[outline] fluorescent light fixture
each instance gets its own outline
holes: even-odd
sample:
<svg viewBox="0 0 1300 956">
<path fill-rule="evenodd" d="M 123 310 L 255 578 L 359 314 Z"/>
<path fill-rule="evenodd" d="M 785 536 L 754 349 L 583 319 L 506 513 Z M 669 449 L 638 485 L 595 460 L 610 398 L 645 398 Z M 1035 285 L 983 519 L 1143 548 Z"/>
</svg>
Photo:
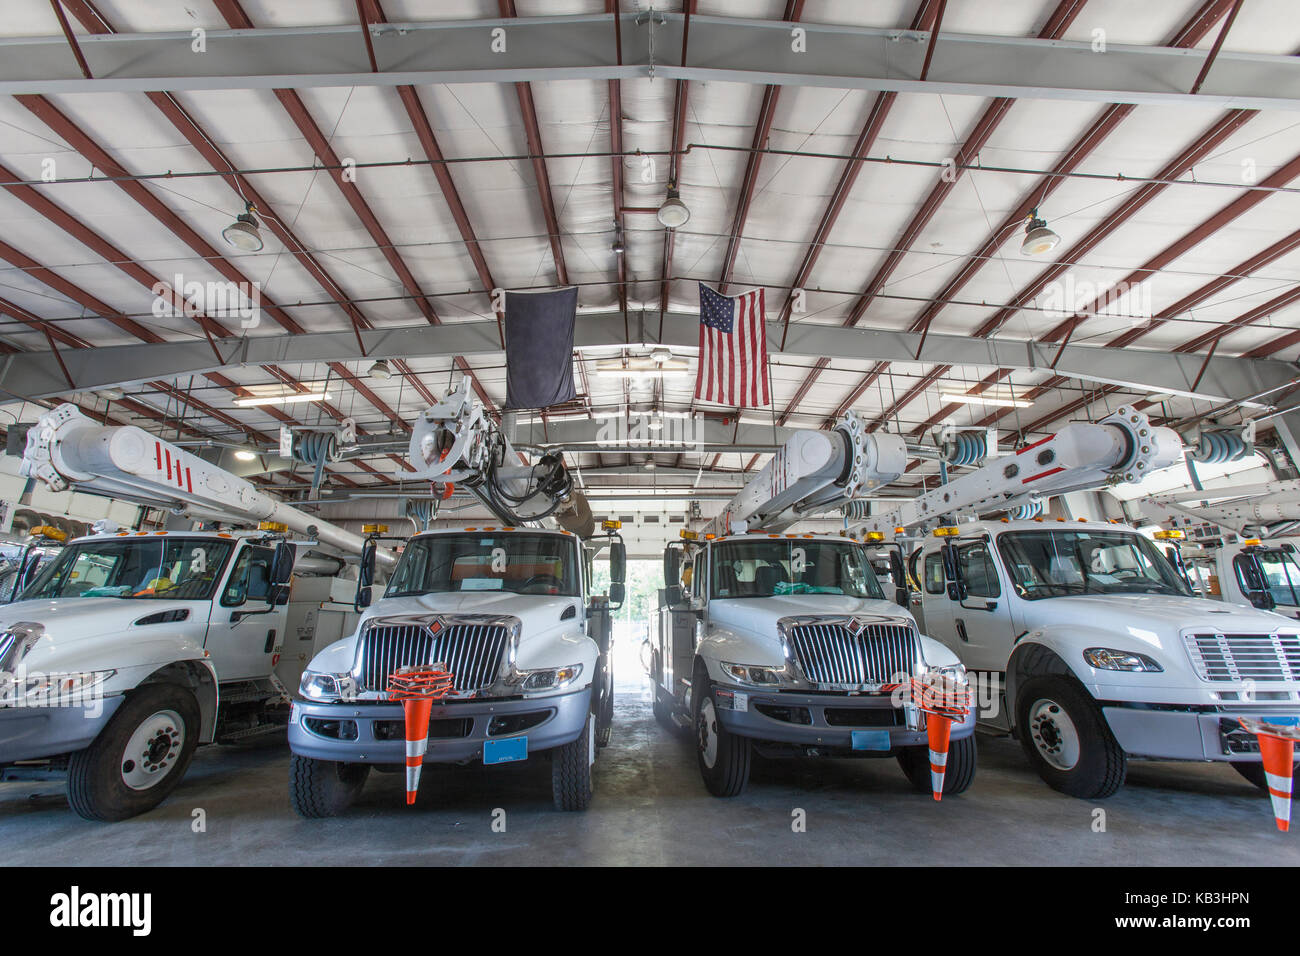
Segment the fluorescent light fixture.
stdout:
<svg viewBox="0 0 1300 956">
<path fill-rule="evenodd" d="M 302 393 L 291 393 L 276 395 L 258 395 L 235 398 L 233 404 L 238 407 L 248 407 L 291 404 L 329 400 L 333 396 L 325 391 L 314 391 Z"/>
<path fill-rule="evenodd" d="M 642 358 L 632 358 L 624 365 L 623 361 L 617 359 L 598 362 L 595 371 L 596 375 L 606 377 L 637 377 L 641 376 L 656 377 L 677 374 L 686 374 L 690 372 L 690 363 L 684 359 L 668 359 L 660 361 Z"/>
<path fill-rule="evenodd" d="M 980 394 L 970 394 L 962 391 L 946 390 L 941 389 L 938 396 L 946 402 L 1015 408 L 1032 408 L 1033 402 L 1028 400 L 1015 398 L 1005 394 L 984 392 Z"/>
<path fill-rule="evenodd" d="M 255 460 L 257 456 L 255 452 L 245 449 L 239 449 L 234 452 L 234 457 L 238 460 L 247 462 Z"/>
</svg>

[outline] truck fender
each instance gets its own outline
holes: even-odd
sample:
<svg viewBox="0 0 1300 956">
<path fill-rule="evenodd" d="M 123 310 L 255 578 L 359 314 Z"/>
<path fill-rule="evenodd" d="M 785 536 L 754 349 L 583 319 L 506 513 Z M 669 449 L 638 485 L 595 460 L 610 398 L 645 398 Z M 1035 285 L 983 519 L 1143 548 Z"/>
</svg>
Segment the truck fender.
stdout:
<svg viewBox="0 0 1300 956">
<path fill-rule="evenodd" d="M 194 695 L 200 709 L 201 721 L 199 736 L 199 743 L 210 743 L 214 740 L 218 706 L 218 684 L 216 671 L 207 659 L 186 659 L 172 662 L 154 671 L 138 684 L 137 688 L 150 684 L 166 683 L 175 684 L 190 690 Z"/>
<path fill-rule="evenodd" d="M 721 662 L 772 667 L 782 667 L 785 662 L 778 642 L 772 637 L 756 637 L 741 631 L 719 626 L 709 628 L 699 641 L 696 650 L 696 662 L 703 661 L 711 679 L 722 681 L 726 678 L 720 668 Z"/>
<path fill-rule="evenodd" d="M 1026 680 L 1033 677 L 1051 675 L 1077 677 L 1060 654 L 1047 643 L 1052 637 L 1045 629 L 1033 633 L 1017 642 L 1007 666 L 1005 680 L 1005 701 L 1008 725 L 1015 732 L 1016 708 L 1015 704 L 1019 686 Z"/>
</svg>

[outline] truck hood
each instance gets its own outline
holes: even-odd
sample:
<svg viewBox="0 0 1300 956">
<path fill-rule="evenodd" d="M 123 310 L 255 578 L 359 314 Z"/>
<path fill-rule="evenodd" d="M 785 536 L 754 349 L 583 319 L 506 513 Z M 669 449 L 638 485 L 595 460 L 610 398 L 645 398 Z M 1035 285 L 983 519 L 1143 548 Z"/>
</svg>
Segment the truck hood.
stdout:
<svg viewBox="0 0 1300 956">
<path fill-rule="evenodd" d="M 542 638 L 548 638 L 559 629 L 577 631 L 584 620 L 584 608 L 581 598 L 574 596 L 546 595 L 525 595 L 504 591 L 439 592 L 410 597 L 384 598 L 368 611 L 361 621 L 362 627 L 367 620 L 407 615 L 460 614 L 513 616 L 520 620 L 520 657 L 533 657 L 530 645 Z M 561 617 L 570 606 L 575 612 L 565 620 Z"/>
<path fill-rule="evenodd" d="M 1091 627 L 1142 636 L 1134 631 L 1174 635 L 1181 631 L 1203 628 L 1208 631 L 1242 633 L 1269 633 L 1280 628 L 1295 629 L 1295 622 L 1283 616 L 1247 607 L 1210 600 L 1172 595 L 1134 594 L 1106 594 L 1050 598 L 1024 603 L 1027 624 L 1033 628 L 1065 621 L 1083 622 Z"/>
<path fill-rule="evenodd" d="M 878 618 L 882 621 L 914 621 L 909 611 L 888 600 L 824 594 L 801 594 L 780 596 L 710 601 L 709 617 L 711 626 L 722 626 L 755 634 L 769 636 L 774 635 L 776 622 L 784 617 L 815 615 L 853 615 Z"/>
<path fill-rule="evenodd" d="M 61 646 L 106 635 L 121 636 L 137 621 L 160 612 L 188 608 L 190 612 L 189 620 L 206 622 L 209 602 L 159 599 L 130 599 L 106 597 L 31 600 L 0 606 L 0 631 L 18 622 L 38 622 L 44 626 L 46 637 Z"/>
</svg>

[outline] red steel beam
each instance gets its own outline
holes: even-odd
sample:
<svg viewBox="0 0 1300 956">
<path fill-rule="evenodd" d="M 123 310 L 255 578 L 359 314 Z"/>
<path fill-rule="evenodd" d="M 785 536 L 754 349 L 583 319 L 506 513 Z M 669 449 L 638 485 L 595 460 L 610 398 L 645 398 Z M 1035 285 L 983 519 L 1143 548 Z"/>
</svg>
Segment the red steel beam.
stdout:
<svg viewBox="0 0 1300 956">
<path fill-rule="evenodd" d="M 910 331 L 921 331 L 923 344 L 931 322 L 947 301 L 967 283 L 1024 221 L 1029 211 L 1065 180 L 1060 174 L 1072 171 L 1106 138 L 1133 109 L 1133 105 L 1113 104 L 1077 139 L 1050 174 L 1044 176 L 1028 190 L 1018 207 L 989 235 L 976 253 L 913 322 Z M 977 337 L 987 337 L 1081 256 L 1090 250 L 1158 194 L 1165 184 L 1146 184 L 1119 210 L 1073 247 L 1068 255 L 1053 265 L 1009 306 L 1001 310 L 972 334 Z M 1208 130 L 1204 136 L 1177 157 L 1155 178 L 1174 179 L 1208 154 L 1254 115 L 1256 111 L 1230 111 Z M 1231 0 L 1207 0 L 1167 43 L 1172 47 L 1185 48 L 1195 45 L 1227 11 Z M 1078 11 L 1058 7 L 1054 17 L 1076 16 Z M 948 414 L 954 406 L 949 406 L 938 417 Z M 1045 31 L 1053 27 L 1050 19 Z"/>
</svg>

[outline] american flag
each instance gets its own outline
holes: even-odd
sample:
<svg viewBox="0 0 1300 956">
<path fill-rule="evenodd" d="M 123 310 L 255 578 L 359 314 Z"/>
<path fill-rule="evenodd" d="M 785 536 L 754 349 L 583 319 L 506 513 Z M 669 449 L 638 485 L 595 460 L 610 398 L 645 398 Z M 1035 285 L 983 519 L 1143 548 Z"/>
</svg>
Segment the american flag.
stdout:
<svg viewBox="0 0 1300 956">
<path fill-rule="evenodd" d="M 699 358 L 694 399 L 714 402 L 738 408 L 770 405 L 765 324 L 764 289 L 758 289 L 736 296 L 725 296 L 700 283 L 700 303 Z"/>
</svg>

